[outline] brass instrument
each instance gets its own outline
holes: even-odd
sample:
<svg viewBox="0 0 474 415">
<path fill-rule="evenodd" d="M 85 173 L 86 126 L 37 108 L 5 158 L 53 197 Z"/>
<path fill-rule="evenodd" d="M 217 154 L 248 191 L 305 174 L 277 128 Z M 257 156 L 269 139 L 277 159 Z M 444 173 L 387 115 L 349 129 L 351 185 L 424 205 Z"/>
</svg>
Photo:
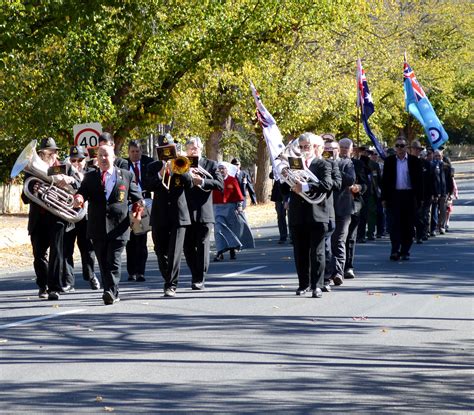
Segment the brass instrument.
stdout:
<svg viewBox="0 0 474 415">
<path fill-rule="evenodd" d="M 291 169 L 288 160 L 289 157 L 300 157 L 301 155 L 298 149 L 298 140 L 294 138 L 274 161 L 275 167 L 280 178 L 280 180 L 286 183 L 292 188 L 297 182 L 311 184 L 311 183 L 315 184 L 319 183 L 319 179 L 302 163 L 304 169 Z M 302 192 L 297 194 L 309 203 L 314 204 L 318 204 L 324 201 L 327 195 L 326 192 L 318 193 L 306 192 Z"/>
<path fill-rule="evenodd" d="M 175 158 L 173 158 L 167 161 L 165 165 L 165 172 L 162 178 L 162 183 L 165 188 L 169 190 L 171 179 L 172 174 L 179 174 L 181 175 L 186 173 L 190 170 L 191 162 L 186 156 L 178 156 Z"/>
<path fill-rule="evenodd" d="M 14 178 L 23 171 L 28 173 L 32 176 L 25 180 L 23 191 L 29 199 L 55 215 L 66 221 L 73 223 L 80 221 L 84 218 L 87 210 L 85 206 L 79 210 L 73 209 L 74 197 L 73 199 L 74 189 L 70 186 L 64 189 L 54 185 L 55 178 L 47 174 L 49 166 L 39 157 L 36 151 L 36 140 L 32 140 L 24 149 L 13 166 L 10 177 Z"/>
</svg>

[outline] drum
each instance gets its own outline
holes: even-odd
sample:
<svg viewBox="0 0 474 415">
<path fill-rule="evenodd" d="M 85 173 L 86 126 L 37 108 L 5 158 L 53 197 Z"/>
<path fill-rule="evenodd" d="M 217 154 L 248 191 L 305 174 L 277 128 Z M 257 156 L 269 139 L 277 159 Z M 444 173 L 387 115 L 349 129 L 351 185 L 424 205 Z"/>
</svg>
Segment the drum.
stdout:
<svg viewBox="0 0 474 415">
<path fill-rule="evenodd" d="M 133 217 L 133 213 L 131 212 L 132 204 L 129 208 L 130 212 L 129 214 L 130 216 L 131 228 L 132 232 L 136 235 L 141 235 L 146 233 L 151 230 L 150 218 L 152 205 L 152 199 L 144 199 L 145 203 L 144 210 L 141 215 L 141 220 L 137 220 L 137 219 Z"/>
</svg>

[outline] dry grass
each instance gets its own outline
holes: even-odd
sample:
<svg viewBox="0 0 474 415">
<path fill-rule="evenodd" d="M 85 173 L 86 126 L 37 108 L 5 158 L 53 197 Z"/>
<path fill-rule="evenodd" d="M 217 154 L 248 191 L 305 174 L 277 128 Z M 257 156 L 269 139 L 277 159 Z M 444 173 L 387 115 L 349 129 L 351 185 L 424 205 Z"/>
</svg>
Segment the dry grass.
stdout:
<svg viewBox="0 0 474 415">
<path fill-rule="evenodd" d="M 33 260 L 31 244 L 23 244 L 17 246 L 0 249 L 0 275 L 24 271 L 31 270 L 33 275 Z M 276 214 L 273 202 L 266 203 L 254 206 L 248 205 L 245 211 L 249 223 L 252 228 L 256 228 L 276 219 Z M 26 230 L 27 224 L 27 216 L 19 215 L 2 215 L 0 218 L 0 229 L 6 230 L 20 227 Z M 75 257 L 77 258 L 79 254 L 76 248 Z"/>
</svg>

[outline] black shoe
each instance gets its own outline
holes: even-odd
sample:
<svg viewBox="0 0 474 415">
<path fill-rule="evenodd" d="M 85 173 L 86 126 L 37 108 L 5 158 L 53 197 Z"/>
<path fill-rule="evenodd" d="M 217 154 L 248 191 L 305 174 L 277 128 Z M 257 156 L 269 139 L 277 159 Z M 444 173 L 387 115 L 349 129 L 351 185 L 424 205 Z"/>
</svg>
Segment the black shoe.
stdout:
<svg viewBox="0 0 474 415">
<path fill-rule="evenodd" d="M 199 291 L 204 289 L 204 283 L 200 282 L 202 283 L 193 283 L 191 288 L 193 289 L 191 290 L 199 290 Z"/>
<path fill-rule="evenodd" d="M 410 258 L 410 253 L 401 253 L 400 257 L 402 260 L 406 260 L 405 261 L 410 259 L 409 256 Z"/>
<path fill-rule="evenodd" d="M 218 253 L 214 258 L 213 261 L 215 262 L 219 262 L 224 260 L 224 257 L 222 253 Z"/>
<path fill-rule="evenodd" d="M 176 289 L 173 287 L 169 287 L 164 290 L 164 296 L 167 297 L 175 297 L 176 293 Z"/>
<path fill-rule="evenodd" d="M 339 286 L 343 284 L 343 277 L 339 275 L 335 275 L 333 278 L 334 285 Z"/>
<path fill-rule="evenodd" d="M 236 258 L 236 256 L 235 249 L 230 249 L 230 258 L 231 260 L 235 260 Z"/>
<path fill-rule="evenodd" d="M 366 239 L 362 238 L 358 238 L 356 241 L 356 243 L 366 243 Z"/>
<path fill-rule="evenodd" d="M 383 236 L 384 235 L 378 234 L 376 236 L 377 239 L 381 239 Z"/>
<path fill-rule="evenodd" d="M 145 282 L 146 280 L 144 276 L 145 275 L 139 274 L 137 274 L 136 281 L 139 282 Z"/>
<path fill-rule="evenodd" d="M 390 256 L 390 260 L 393 261 L 399 261 L 400 259 L 400 254 L 398 253 L 392 253 Z"/>
<path fill-rule="evenodd" d="M 350 268 L 346 270 L 344 274 L 344 279 L 353 279 L 355 278 L 355 274 L 353 269 L 351 268 Z"/>
<path fill-rule="evenodd" d="M 322 291 L 320 288 L 315 288 L 317 289 L 313 290 L 312 297 L 315 298 L 321 298 L 323 296 Z"/>
<path fill-rule="evenodd" d="M 296 295 L 299 296 L 304 295 L 308 290 L 309 292 L 309 287 L 304 288 L 298 287 L 298 289 L 296 291 Z"/>
<path fill-rule="evenodd" d="M 38 293 L 38 297 L 41 299 L 47 299 L 48 297 L 47 288 L 40 288 Z"/>
<path fill-rule="evenodd" d="M 276 243 L 281 244 L 285 244 L 286 242 L 286 240 L 280 240 Z"/>
<path fill-rule="evenodd" d="M 331 292 L 332 290 L 330 284 L 325 282 L 322 288 L 322 291 L 325 292 Z"/>
<path fill-rule="evenodd" d="M 117 295 L 117 298 L 113 293 L 109 291 L 105 291 L 102 297 L 103 300 L 105 305 L 112 305 L 120 301 L 120 299 Z"/>
<path fill-rule="evenodd" d="M 376 240 L 375 239 L 375 237 L 374 236 L 371 236 L 367 237 L 367 240 L 372 241 Z"/>
<path fill-rule="evenodd" d="M 70 293 L 75 292 L 75 288 L 68 284 L 69 285 L 67 285 L 63 287 L 62 287 L 61 291 L 64 293 Z"/>
<path fill-rule="evenodd" d="M 422 241 L 427 241 L 428 240 L 428 236 L 423 236 L 422 239 Z"/>
<path fill-rule="evenodd" d="M 129 275 L 128 280 L 128 281 L 132 281 L 131 282 L 137 281 L 137 276 L 135 275 Z"/>
<path fill-rule="evenodd" d="M 423 243 L 422 239 L 417 239 L 416 242 L 416 244 L 423 244 Z"/>
<path fill-rule="evenodd" d="M 52 301 L 56 301 L 60 299 L 60 296 L 59 292 L 53 291 L 49 293 L 47 298 Z"/>
<path fill-rule="evenodd" d="M 100 283 L 97 277 L 95 276 L 93 276 L 89 281 L 90 286 L 92 290 L 99 290 L 100 288 Z"/>
</svg>

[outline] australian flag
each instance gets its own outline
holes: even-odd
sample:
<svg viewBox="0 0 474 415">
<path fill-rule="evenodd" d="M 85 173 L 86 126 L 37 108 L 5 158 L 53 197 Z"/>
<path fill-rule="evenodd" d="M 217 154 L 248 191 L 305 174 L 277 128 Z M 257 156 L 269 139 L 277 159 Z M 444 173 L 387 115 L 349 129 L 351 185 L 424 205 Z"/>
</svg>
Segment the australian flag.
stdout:
<svg viewBox="0 0 474 415">
<path fill-rule="evenodd" d="M 423 127 L 426 135 L 432 148 L 436 150 L 446 142 L 448 141 L 448 136 L 425 93 L 417 80 L 413 71 L 407 62 L 405 56 L 404 69 L 404 84 L 406 107 L 407 111 L 413 115 L 420 123 Z"/>
<path fill-rule="evenodd" d="M 278 179 L 278 171 L 275 167 L 275 161 L 285 148 L 283 142 L 281 133 L 273 117 L 263 104 L 259 95 L 253 83 L 250 83 L 250 87 L 255 101 L 257 117 L 262 128 L 264 137 L 269 150 L 275 179 Z"/>
<path fill-rule="evenodd" d="M 370 116 L 374 113 L 374 105 L 372 97 L 370 93 L 366 77 L 365 72 L 361 64 L 361 60 L 358 58 L 357 65 L 357 81 L 358 89 L 357 104 L 361 110 L 361 119 L 365 130 L 367 134 L 371 140 L 380 157 L 385 158 L 385 153 L 383 148 L 377 138 L 371 130 L 368 124 L 368 120 Z"/>
</svg>

